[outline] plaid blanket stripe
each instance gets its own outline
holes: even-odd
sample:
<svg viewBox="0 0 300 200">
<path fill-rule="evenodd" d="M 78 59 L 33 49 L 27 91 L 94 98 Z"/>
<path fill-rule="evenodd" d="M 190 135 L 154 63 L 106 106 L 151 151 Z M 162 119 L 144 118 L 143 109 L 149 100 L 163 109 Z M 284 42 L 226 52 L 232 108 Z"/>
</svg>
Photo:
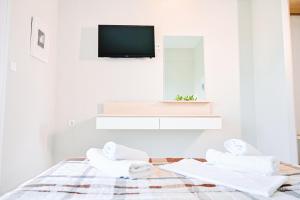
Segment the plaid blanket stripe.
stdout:
<svg viewBox="0 0 300 200">
<path fill-rule="evenodd" d="M 49 170 L 2 197 L 1 200 L 87 200 L 165 200 L 169 199 L 192 200 L 234 200 L 238 199 L 243 200 L 266 200 L 266 198 L 255 196 L 224 187 L 204 182 L 194 179 L 184 177 L 180 175 L 155 168 L 152 176 L 148 178 L 133 180 L 108 177 L 104 174 L 88 165 L 88 161 L 83 158 L 64 160 Z M 287 200 L 300 199 L 300 167 L 281 163 L 281 173 L 289 175 L 290 181 L 278 190 L 271 199 L 282 200 Z M 175 162 L 183 158 L 153 158 L 149 160 L 155 166 Z M 196 159 L 200 161 L 205 162 L 205 159 Z"/>
</svg>

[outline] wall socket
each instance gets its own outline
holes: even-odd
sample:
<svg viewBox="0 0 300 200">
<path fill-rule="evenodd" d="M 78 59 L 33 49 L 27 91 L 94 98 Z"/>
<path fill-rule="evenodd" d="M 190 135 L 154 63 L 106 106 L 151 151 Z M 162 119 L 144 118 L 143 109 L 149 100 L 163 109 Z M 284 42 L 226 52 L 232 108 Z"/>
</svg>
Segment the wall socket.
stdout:
<svg viewBox="0 0 300 200">
<path fill-rule="evenodd" d="M 69 120 L 68 122 L 68 126 L 71 127 L 75 127 L 76 123 L 75 120 Z"/>
<path fill-rule="evenodd" d="M 10 70 L 14 72 L 18 71 L 17 70 L 17 63 L 13 61 L 11 61 L 10 64 Z"/>
</svg>

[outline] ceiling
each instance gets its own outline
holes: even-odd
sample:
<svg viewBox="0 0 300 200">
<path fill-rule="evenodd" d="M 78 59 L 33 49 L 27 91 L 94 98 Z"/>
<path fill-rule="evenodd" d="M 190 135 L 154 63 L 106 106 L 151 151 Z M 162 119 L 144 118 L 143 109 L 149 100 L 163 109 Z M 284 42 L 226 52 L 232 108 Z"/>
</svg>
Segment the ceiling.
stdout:
<svg viewBox="0 0 300 200">
<path fill-rule="evenodd" d="M 290 11 L 292 15 L 300 15 L 300 0 L 290 0 Z"/>
</svg>

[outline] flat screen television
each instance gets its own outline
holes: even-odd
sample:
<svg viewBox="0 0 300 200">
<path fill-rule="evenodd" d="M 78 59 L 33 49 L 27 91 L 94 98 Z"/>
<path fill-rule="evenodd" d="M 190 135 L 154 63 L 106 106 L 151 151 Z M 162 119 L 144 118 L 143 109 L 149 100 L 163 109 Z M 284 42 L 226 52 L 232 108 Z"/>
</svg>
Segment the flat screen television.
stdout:
<svg viewBox="0 0 300 200">
<path fill-rule="evenodd" d="M 98 25 L 98 57 L 117 57 L 130 58 L 147 57 L 151 57 L 149 58 L 155 57 L 155 43 L 154 30 L 154 26 L 145 26 L 123 25 Z"/>
</svg>

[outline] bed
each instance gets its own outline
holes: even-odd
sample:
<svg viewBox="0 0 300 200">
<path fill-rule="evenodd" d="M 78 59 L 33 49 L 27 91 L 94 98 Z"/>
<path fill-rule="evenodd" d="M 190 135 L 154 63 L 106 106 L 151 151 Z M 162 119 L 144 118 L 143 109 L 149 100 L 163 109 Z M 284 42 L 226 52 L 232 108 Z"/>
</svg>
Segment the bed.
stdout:
<svg viewBox="0 0 300 200">
<path fill-rule="evenodd" d="M 300 167 L 282 163 L 280 169 L 280 173 L 284 174 L 289 176 L 289 182 L 281 187 L 271 198 L 266 198 L 236 191 L 232 189 L 204 182 L 191 178 L 184 177 L 177 174 L 158 169 L 158 165 L 179 161 L 182 158 L 155 158 L 149 160 L 155 166 L 153 175 L 146 179 L 140 179 L 134 180 L 108 177 L 99 171 L 91 167 L 86 159 L 79 159 L 71 159 L 63 161 L 36 177 L 30 180 L 11 192 L 4 195 L 0 200 L 264 200 L 268 199 L 281 200 L 289 200 L 300 199 Z M 206 161 L 203 159 L 196 159 L 200 161 Z"/>
</svg>

